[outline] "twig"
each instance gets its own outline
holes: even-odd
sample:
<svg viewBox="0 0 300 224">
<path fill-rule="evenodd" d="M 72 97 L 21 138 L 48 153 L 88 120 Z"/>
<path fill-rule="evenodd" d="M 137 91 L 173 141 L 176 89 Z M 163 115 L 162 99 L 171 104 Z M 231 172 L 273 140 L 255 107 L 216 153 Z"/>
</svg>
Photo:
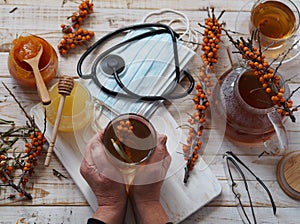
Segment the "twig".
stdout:
<svg viewBox="0 0 300 224">
<path fill-rule="evenodd" d="M 291 99 L 292 96 L 299 90 L 300 90 L 300 86 L 298 87 L 294 90 L 292 92 L 288 98 L 287 100 Z"/>
<path fill-rule="evenodd" d="M 14 7 L 13 9 L 8 12 L 11 13 L 12 13 L 18 9 L 18 7 Z"/>
<path fill-rule="evenodd" d="M 55 169 L 52 169 L 53 173 L 53 175 L 59 178 L 62 177 L 66 179 L 68 178 L 61 173 Z"/>
<path fill-rule="evenodd" d="M 67 2 L 67 0 L 63 0 L 62 3 L 61 7 L 63 7 Z"/>
<path fill-rule="evenodd" d="M 7 121 L 3 119 L 0 119 L 0 124 L 5 126 L 9 125 L 8 130 L 4 132 L 0 132 L 0 158 L 1 166 L 0 175 L 2 184 L 0 184 L 1 187 L 11 187 L 20 193 L 20 197 L 24 196 L 28 199 L 32 199 L 31 194 L 26 191 L 25 187 L 29 177 L 33 172 L 34 166 L 36 165 L 37 157 L 42 154 L 42 148 L 45 141 L 44 135 L 38 129 L 34 121 L 34 118 L 29 116 L 24 109 L 21 104 L 16 98 L 6 85 L 2 82 L 3 85 L 13 98 L 27 118 L 26 125 L 22 127 L 15 127 L 15 121 Z M 16 150 L 18 148 L 12 148 L 18 140 L 24 141 L 25 145 L 24 152 L 17 153 Z M 16 170 L 21 170 L 21 174 L 18 179 L 14 175 Z M 14 197 L 7 197 L 11 199 Z"/>
<path fill-rule="evenodd" d="M 5 88 L 14 99 L 16 103 L 17 103 L 19 107 L 23 112 L 30 123 L 33 127 L 36 127 L 36 125 L 32 117 L 31 118 L 22 106 L 20 102 L 19 102 L 15 96 L 11 91 L 6 85 L 3 81 L 2 83 Z"/>
</svg>

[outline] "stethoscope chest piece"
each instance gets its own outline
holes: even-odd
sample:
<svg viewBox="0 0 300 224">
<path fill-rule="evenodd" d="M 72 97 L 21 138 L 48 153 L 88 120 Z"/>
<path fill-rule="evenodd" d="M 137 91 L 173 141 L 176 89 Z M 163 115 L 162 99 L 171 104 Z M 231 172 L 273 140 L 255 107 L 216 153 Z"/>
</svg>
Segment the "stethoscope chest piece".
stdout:
<svg viewBox="0 0 300 224">
<path fill-rule="evenodd" d="M 102 70 L 105 74 L 113 77 L 116 72 L 118 75 L 122 73 L 125 68 L 125 62 L 123 58 L 118 55 L 114 54 L 110 54 L 106 56 L 100 61 L 100 66 Z"/>
</svg>

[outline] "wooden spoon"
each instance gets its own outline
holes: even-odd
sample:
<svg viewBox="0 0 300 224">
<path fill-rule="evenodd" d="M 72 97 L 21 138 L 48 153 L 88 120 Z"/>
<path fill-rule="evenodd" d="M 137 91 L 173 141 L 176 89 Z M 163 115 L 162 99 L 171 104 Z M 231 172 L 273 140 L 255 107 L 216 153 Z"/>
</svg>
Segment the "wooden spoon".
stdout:
<svg viewBox="0 0 300 224">
<path fill-rule="evenodd" d="M 43 47 L 44 46 L 40 45 L 40 48 L 36 56 L 32 57 L 33 58 L 23 59 L 23 61 L 24 61 L 30 65 L 32 67 L 36 82 L 38 93 L 44 105 L 47 105 L 51 103 L 51 101 L 48 90 L 41 75 L 38 65 L 39 65 L 40 58 L 43 52 Z"/>
</svg>

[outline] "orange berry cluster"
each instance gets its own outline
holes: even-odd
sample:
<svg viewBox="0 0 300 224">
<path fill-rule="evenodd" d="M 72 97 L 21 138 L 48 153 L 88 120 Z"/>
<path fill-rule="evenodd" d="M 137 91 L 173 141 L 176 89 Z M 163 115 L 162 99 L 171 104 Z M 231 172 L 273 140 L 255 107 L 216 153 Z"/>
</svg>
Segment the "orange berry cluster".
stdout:
<svg viewBox="0 0 300 224">
<path fill-rule="evenodd" d="M 70 17 L 72 25 L 61 24 L 62 31 L 65 35 L 63 37 L 60 41 L 57 47 L 60 54 L 65 55 L 67 54 L 70 49 L 74 49 L 77 45 L 82 46 L 85 42 L 90 41 L 93 36 L 94 36 L 94 32 L 83 29 L 80 28 L 83 23 L 90 13 L 91 14 L 93 11 L 93 3 L 88 0 L 86 0 L 81 2 L 78 8 L 78 12 L 74 13 Z"/>
<path fill-rule="evenodd" d="M 220 47 L 219 42 L 220 44 L 221 38 L 222 28 L 223 24 L 219 22 L 220 17 L 221 17 L 224 12 L 224 10 L 218 18 L 214 16 L 214 10 L 212 7 L 212 18 L 209 13 L 209 17 L 205 20 L 205 24 L 204 26 L 200 24 L 199 25 L 204 28 L 204 32 L 202 42 L 202 48 L 201 48 L 204 53 L 201 56 L 201 58 L 204 63 L 205 64 L 209 66 L 212 71 L 214 70 L 214 64 L 217 63 L 219 57 L 218 52 L 218 51 Z"/>
<path fill-rule="evenodd" d="M 32 166 L 32 165 L 36 166 L 37 164 L 37 157 L 43 154 L 42 153 L 43 146 L 46 141 L 45 137 L 44 137 L 43 133 L 39 132 L 35 132 L 34 134 L 30 136 L 31 142 L 25 144 L 25 152 L 26 152 L 28 157 L 27 158 L 23 167 L 23 171 L 31 171 L 33 167 Z"/>
<path fill-rule="evenodd" d="M 118 138 L 120 142 L 123 142 L 131 133 L 132 135 L 133 127 L 131 123 L 130 120 L 121 120 L 118 125 L 117 128 L 117 129 L 116 133 Z"/>
<path fill-rule="evenodd" d="M 121 147 L 130 159 L 132 158 L 132 154 L 128 147 L 126 145 L 126 140 L 130 134 L 131 135 L 133 132 L 133 127 L 130 121 L 130 120 L 124 120 L 120 121 L 117 127 L 117 131 L 116 132 L 118 139 L 119 144 L 123 143 L 124 147 Z"/>
<path fill-rule="evenodd" d="M 30 137 L 30 142 L 25 142 L 25 149 L 21 156 L 13 157 L 9 156 L 7 152 L 3 152 L 0 156 L 0 177 L 3 184 L 7 184 L 7 186 L 11 186 L 18 191 L 21 197 L 25 196 L 29 199 L 32 199 L 31 195 L 25 191 L 25 186 L 28 182 L 29 178 L 33 172 L 33 167 L 37 165 L 37 157 L 42 154 L 43 145 L 46 141 L 46 140 L 41 132 L 34 132 Z M 22 169 L 22 174 L 18 184 L 13 184 L 14 179 L 14 172 L 18 169 Z M 12 198 L 12 196 L 9 197 Z"/>
<path fill-rule="evenodd" d="M 206 118 L 205 111 L 209 106 L 209 102 L 206 94 L 203 89 L 203 86 L 199 83 L 194 87 L 197 91 L 196 95 L 193 98 L 195 113 L 191 115 L 188 120 L 189 126 L 189 131 L 187 139 L 185 144 L 183 144 L 182 151 L 183 149 L 184 156 L 187 161 L 185 169 L 185 174 L 184 183 L 186 183 L 189 176 L 189 172 L 192 171 L 199 156 L 199 150 L 201 149 L 202 143 L 201 139 L 202 133 L 204 129 L 204 123 L 206 122 Z"/>
<path fill-rule="evenodd" d="M 84 0 L 86 1 L 82 1 L 78 7 L 78 12 L 73 14 L 71 17 L 72 27 L 76 29 L 77 29 L 82 25 L 84 21 L 88 16 L 89 15 L 93 12 L 93 7 L 94 7 L 93 3 L 88 0 Z"/>
<path fill-rule="evenodd" d="M 210 79 L 211 77 L 211 72 L 212 72 L 211 70 L 207 70 L 206 65 L 201 65 L 200 67 L 199 78 L 201 82 L 205 88 L 205 94 L 208 96 L 210 96 L 212 92 L 211 87 L 213 87 L 215 83 Z"/>
<path fill-rule="evenodd" d="M 278 111 L 281 115 L 286 116 L 290 116 L 293 122 L 295 118 L 292 113 L 297 110 L 297 107 L 293 108 L 293 101 L 290 99 L 285 99 L 284 94 L 285 90 L 282 86 L 283 81 L 280 83 L 280 76 L 276 74 L 278 68 L 272 69 L 262 53 L 261 50 L 255 47 L 249 42 L 242 39 L 236 43 L 236 45 L 242 55 L 242 58 L 247 61 L 248 66 L 254 71 L 254 74 L 258 76 L 261 83 L 266 93 L 272 94 L 271 99 L 274 105 L 278 107 Z"/>
</svg>

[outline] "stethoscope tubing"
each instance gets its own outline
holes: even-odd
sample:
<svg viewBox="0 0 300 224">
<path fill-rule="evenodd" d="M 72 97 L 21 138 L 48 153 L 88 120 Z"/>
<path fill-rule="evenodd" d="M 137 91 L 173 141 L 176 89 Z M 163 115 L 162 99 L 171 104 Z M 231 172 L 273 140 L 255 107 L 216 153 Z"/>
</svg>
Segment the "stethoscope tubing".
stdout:
<svg viewBox="0 0 300 224">
<path fill-rule="evenodd" d="M 149 23 L 147 24 L 139 24 L 131 26 L 121 28 L 104 36 L 87 49 L 80 58 L 77 65 L 77 72 L 80 77 L 84 79 L 92 79 L 99 88 L 106 93 L 112 96 L 117 96 L 131 98 L 143 101 L 154 101 L 183 98 L 188 95 L 193 91 L 195 83 L 193 78 L 191 74 L 184 70 L 184 74 L 188 79 L 190 83 L 189 87 L 182 93 L 175 95 L 173 93 L 178 83 L 180 82 L 180 71 L 178 54 L 177 43 L 176 39 L 178 36 L 169 26 L 162 24 L 157 24 Z M 171 35 L 174 54 L 175 70 L 175 74 L 174 82 L 176 85 L 174 85 L 165 93 L 159 96 L 147 96 L 139 95 L 129 90 L 122 82 L 116 70 L 113 74 L 116 81 L 119 86 L 125 93 L 117 92 L 107 88 L 103 85 L 100 82 L 96 76 L 96 70 L 99 63 L 104 57 L 108 55 L 116 49 L 121 47 L 134 41 L 140 40 L 147 37 L 155 35 L 161 34 L 164 33 L 168 33 Z M 98 56 L 94 62 L 91 69 L 91 74 L 87 75 L 83 75 L 81 67 L 84 61 L 88 55 L 94 51 L 97 47 L 106 42 L 113 37 L 117 35 L 126 31 L 133 30 L 141 29 L 142 28 L 151 28 L 154 30 L 137 35 L 122 42 L 108 49 Z M 154 27 L 163 29 L 153 29 Z"/>
</svg>

